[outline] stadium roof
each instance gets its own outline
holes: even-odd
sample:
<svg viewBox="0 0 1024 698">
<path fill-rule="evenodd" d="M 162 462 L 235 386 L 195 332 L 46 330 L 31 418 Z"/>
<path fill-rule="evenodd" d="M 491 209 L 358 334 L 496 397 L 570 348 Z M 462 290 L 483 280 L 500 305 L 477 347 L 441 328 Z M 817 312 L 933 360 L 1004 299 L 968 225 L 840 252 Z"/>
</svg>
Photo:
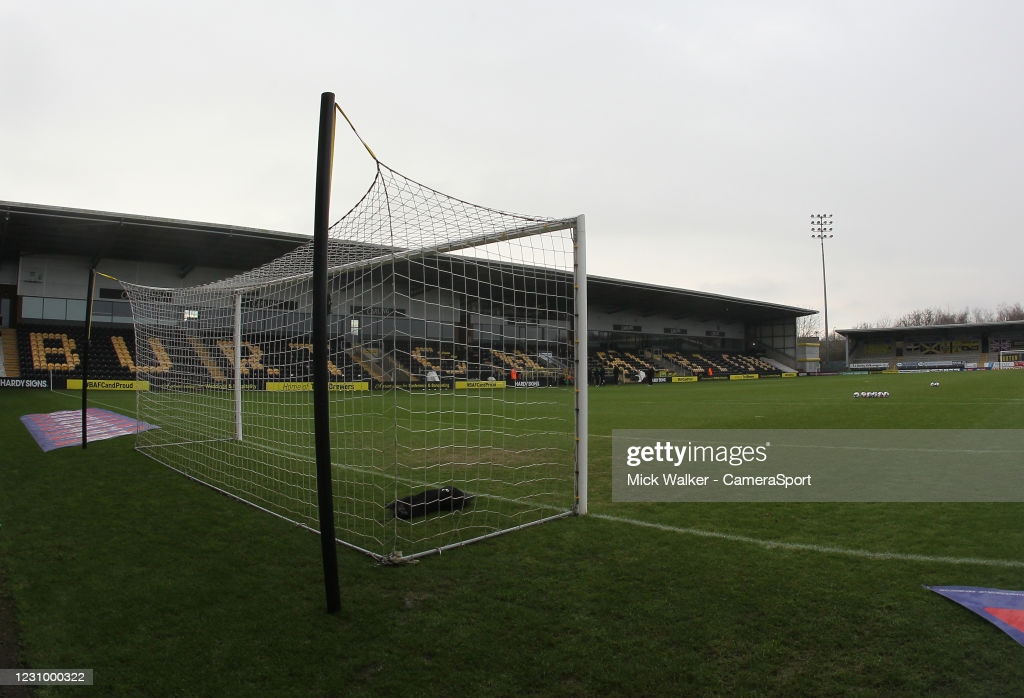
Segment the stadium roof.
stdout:
<svg viewBox="0 0 1024 698">
<path fill-rule="evenodd" d="M 630 310 L 642 316 L 669 313 L 675 318 L 716 319 L 726 321 L 733 319 L 742 322 L 768 321 L 810 315 L 818 311 L 808 309 L 754 300 L 738 298 L 703 292 L 588 275 L 588 301 L 591 308 L 598 308 L 607 313 Z"/>
<path fill-rule="evenodd" d="M 990 333 L 994 331 L 1019 331 L 1024 330 L 1024 319 L 1015 321 L 1006 321 L 971 323 L 909 326 L 837 329 L 836 333 L 850 337 L 877 336 L 900 336 L 912 334 L 920 335 L 928 333 L 945 334 L 953 333 L 980 332 Z"/>
<path fill-rule="evenodd" d="M 241 227 L 89 210 L 0 201 L 0 259 L 16 259 L 20 256 L 36 254 L 63 254 L 95 260 L 110 258 L 166 263 L 178 266 L 182 276 L 199 266 L 239 271 L 255 268 L 310 242 L 312 236 Z M 673 317 L 745 322 L 763 322 L 814 314 L 814 310 L 709 293 L 588 275 L 588 300 L 592 309 L 610 313 L 626 311 L 643 316 L 667 313 Z"/>
<path fill-rule="evenodd" d="M 112 258 L 177 264 L 184 274 L 198 266 L 237 270 L 251 268 L 271 260 L 311 240 L 310 236 L 207 223 L 0 201 L 0 259 L 11 259 L 34 254 L 62 254 L 93 259 Z"/>
</svg>

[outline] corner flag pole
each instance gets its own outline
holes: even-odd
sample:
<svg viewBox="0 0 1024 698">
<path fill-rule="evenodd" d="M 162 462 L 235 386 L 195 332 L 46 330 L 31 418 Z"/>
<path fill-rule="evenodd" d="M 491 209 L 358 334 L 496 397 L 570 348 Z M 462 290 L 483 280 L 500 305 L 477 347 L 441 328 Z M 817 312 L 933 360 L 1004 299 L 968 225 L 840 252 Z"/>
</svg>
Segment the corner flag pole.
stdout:
<svg viewBox="0 0 1024 698">
<path fill-rule="evenodd" d="M 312 290 L 313 378 L 314 424 L 319 520 L 325 587 L 328 614 L 340 610 L 340 595 L 336 552 L 331 455 L 328 356 L 329 342 L 328 325 L 327 262 L 335 119 L 335 95 L 326 91 L 321 97 L 316 183 L 314 223 Z"/>
</svg>

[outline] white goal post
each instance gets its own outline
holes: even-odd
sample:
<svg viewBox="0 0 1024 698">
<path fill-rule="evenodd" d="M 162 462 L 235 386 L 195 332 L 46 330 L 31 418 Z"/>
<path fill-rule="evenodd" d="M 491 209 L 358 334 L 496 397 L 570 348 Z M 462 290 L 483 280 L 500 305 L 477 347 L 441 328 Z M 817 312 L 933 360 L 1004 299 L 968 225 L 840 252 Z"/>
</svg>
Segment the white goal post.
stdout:
<svg viewBox="0 0 1024 698">
<path fill-rule="evenodd" d="M 999 362 L 1002 367 L 1024 367 L 1024 349 L 1013 349 L 1009 350 L 999 350 Z"/>
<path fill-rule="evenodd" d="M 473 205 L 422 185 L 378 162 L 377 176 L 362 200 L 330 228 L 327 277 L 330 450 L 336 540 L 385 562 L 415 558 L 587 509 L 586 316 L 585 226 L 583 216 L 560 219 L 524 216 Z M 137 447 L 148 456 L 199 481 L 303 527 L 318 529 L 312 375 L 312 242 L 261 267 L 215 283 L 189 288 L 156 288 L 124 283 L 134 313 L 137 374 L 150 388 L 138 394 L 139 418 L 157 428 L 138 434 Z"/>
</svg>

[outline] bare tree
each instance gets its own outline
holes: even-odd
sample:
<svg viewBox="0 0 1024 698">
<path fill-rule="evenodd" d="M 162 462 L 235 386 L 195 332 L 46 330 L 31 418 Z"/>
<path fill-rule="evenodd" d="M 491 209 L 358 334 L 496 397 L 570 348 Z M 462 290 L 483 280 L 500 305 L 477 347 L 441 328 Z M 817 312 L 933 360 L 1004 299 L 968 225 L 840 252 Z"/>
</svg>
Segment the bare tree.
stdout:
<svg viewBox="0 0 1024 698">
<path fill-rule="evenodd" d="M 940 308 L 925 308 L 913 310 L 903 315 L 896 321 L 895 326 L 902 327 L 967 324 L 971 322 L 986 321 L 977 319 L 989 317 L 992 312 L 979 309 L 970 310 L 966 307 L 957 311 Z"/>
<path fill-rule="evenodd" d="M 1004 303 L 999 305 L 996 312 L 997 321 L 1011 321 L 1024 320 L 1024 307 L 1019 301 L 1013 305 Z"/>
<path fill-rule="evenodd" d="M 996 313 L 990 309 L 975 308 L 972 312 L 973 322 L 978 323 L 995 322 Z"/>
<path fill-rule="evenodd" d="M 846 346 L 847 338 L 832 330 L 829 334 L 829 340 L 827 345 L 828 349 L 828 356 L 822 354 L 822 358 L 827 362 L 842 361 L 846 360 Z M 821 350 L 824 351 L 824 346 Z"/>
<path fill-rule="evenodd" d="M 821 314 L 817 313 L 809 316 L 804 316 L 797 318 L 797 337 L 819 337 L 821 333 Z"/>
<path fill-rule="evenodd" d="M 937 308 L 921 308 L 909 311 L 893 321 L 887 316 L 873 324 L 861 323 L 854 327 L 861 329 L 896 327 L 913 327 L 939 325 L 949 325 L 1024 320 L 1024 305 L 1019 302 L 1012 304 L 1002 303 L 995 310 L 980 308 L 970 309 L 966 307 L 959 311 Z"/>
</svg>

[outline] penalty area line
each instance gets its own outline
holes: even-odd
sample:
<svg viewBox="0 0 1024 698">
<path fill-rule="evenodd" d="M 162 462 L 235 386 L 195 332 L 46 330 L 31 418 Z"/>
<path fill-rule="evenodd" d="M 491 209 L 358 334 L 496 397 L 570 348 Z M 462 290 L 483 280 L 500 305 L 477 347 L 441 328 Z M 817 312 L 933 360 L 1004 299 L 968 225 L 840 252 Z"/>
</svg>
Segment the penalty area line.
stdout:
<svg viewBox="0 0 1024 698">
<path fill-rule="evenodd" d="M 699 529 L 679 527 L 634 519 L 590 512 L 587 516 L 604 520 L 655 529 L 667 532 L 755 545 L 771 550 L 775 549 L 782 550 L 837 555 L 874 560 L 986 566 L 1008 568 L 1024 568 L 1024 561 L 978 558 L 965 558 L 949 556 L 937 556 L 890 552 L 881 552 L 804 543 L 797 543 L 768 540 L 747 536 Z"/>
</svg>

